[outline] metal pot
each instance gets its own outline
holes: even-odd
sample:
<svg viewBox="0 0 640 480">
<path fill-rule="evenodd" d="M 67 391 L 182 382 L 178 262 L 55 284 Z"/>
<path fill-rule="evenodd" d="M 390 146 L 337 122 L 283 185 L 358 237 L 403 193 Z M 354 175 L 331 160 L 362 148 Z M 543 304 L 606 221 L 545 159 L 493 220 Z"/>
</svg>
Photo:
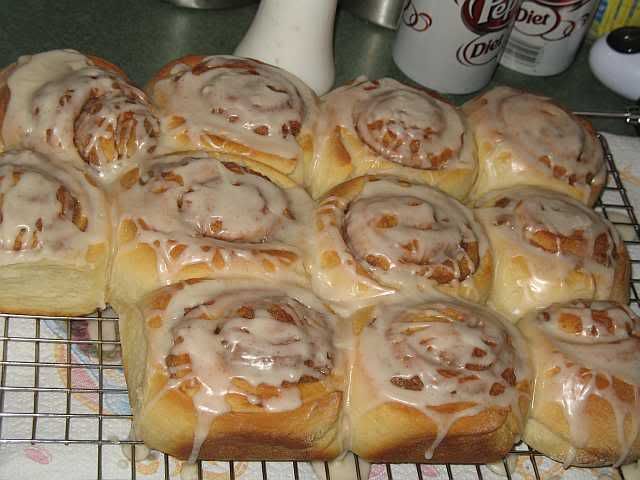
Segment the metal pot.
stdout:
<svg viewBox="0 0 640 480">
<path fill-rule="evenodd" d="M 188 8 L 205 9 L 220 9 L 243 6 L 252 3 L 254 3 L 258 0 L 165 0 L 177 6 Z"/>
<path fill-rule="evenodd" d="M 394 30 L 398 28 L 400 17 L 405 1 L 403 0 L 340 0 L 340 5 L 355 15 L 381 26 Z"/>
</svg>

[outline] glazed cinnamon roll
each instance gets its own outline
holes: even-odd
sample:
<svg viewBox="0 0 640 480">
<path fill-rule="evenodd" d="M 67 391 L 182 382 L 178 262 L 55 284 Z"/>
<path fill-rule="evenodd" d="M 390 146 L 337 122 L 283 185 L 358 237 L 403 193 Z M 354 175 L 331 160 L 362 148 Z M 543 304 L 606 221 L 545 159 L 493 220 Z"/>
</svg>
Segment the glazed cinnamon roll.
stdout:
<svg viewBox="0 0 640 480">
<path fill-rule="evenodd" d="M 148 446 L 183 459 L 250 460 L 292 460 L 329 459 L 338 455 L 342 449 L 340 426 L 345 377 L 342 356 L 334 341 L 336 319 L 324 305 L 306 290 L 284 285 L 267 285 L 262 281 L 232 280 L 194 280 L 179 283 L 154 292 L 136 308 L 128 310 L 121 318 L 121 333 L 125 370 L 134 417 L 136 432 Z"/>
<path fill-rule="evenodd" d="M 331 190 L 318 204 L 315 211 L 312 255 L 309 266 L 314 290 L 340 313 L 347 315 L 384 297 L 396 294 L 425 296 L 433 292 L 440 292 L 482 303 L 488 294 L 491 282 L 491 255 L 485 235 L 470 210 L 452 198 L 439 191 L 427 186 L 413 184 L 403 179 L 390 176 L 364 176 L 349 181 Z"/>
<path fill-rule="evenodd" d="M 467 115 L 477 145 L 479 166 L 478 177 L 470 194 L 470 200 L 474 201 L 490 191 L 517 186 L 538 186 L 570 195 L 588 206 L 595 204 L 606 182 L 606 168 L 602 147 L 591 124 L 585 120 L 574 115 L 548 98 L 506 87 L 497 87 L 465 104 L 462 109 Z"/>
<path fill-rule="evenodd" d="M 613 299 L 624 303 L 628 303 L 630 266 L 627 251 L 615 228 L 601 216 L 570 197 L 547 190 L 531 187 L 510 189 L 494 192 L 481 200 L 475 214 L 487 232 L 494 254 L 494 280 L 488 304 L 514 321 L 533 309 L 543 308 L 553 303 L 585 298 L 602 300 Z"/>
<path fill-rule="evenodd" d="M 110 221 L 108 208 L 104 195 L 88 177 L 60 162 L 56 162 L 35 152 L 23 150 L 0 153 L 0 312 L 42 315 L 77 315 L 89 313 L 105 305 L 106 271 L 110 247 Z"/>
<path fill-rule="evenodd" d="M 200 277 L 259 277 L 270 280 L 282 280 L 303 285 L 308 283 L 303 264 L 312 205 L 308 195 L 288 178 L 259 163 L 232 156 L 212 156 L 201 152 L 190 154 L 177 154 L 155 158 L 128 172 L 122 177 L 115 193 L 115 208 L 118 218 L 117 242 L 109 298 L 116 305 L 133 302 L 152 290 L 184 279 Z"/>
<path fill-rule="evenodd" d="M 301 183 L 305 158 L 311 155 L 313 144 L 312 130 L 317 114 L 317 98 L 311 89 L 300 80 L 282 69 L 255 60 L 229 56 L 186 56 L 169 63 L 154 76 L 147 89 L 161 116 L 162 146 L 164 152 L 192 150 L 204 150 L 242 155 L 269 166 Z"/>
<path fill-rule="evenodd" d="M 143 92 L 129 84 L 125 74 L 117 67 L 100 58 L 84 55 L 72 50 L 55 50 L 20 58 L 0 74 L 0 145 L 6 148 L 30 148 L 71 163 L 94 176 L 101 182 L 110 183 L 124 170 L 136 164 L 140 159 L 153 153 L 157 144 L 159 125 Z"/>
<path fill-rule="evenodd" d="M 526 346 L 517 330 L 495 314 L 479 306 L 449 302 L 434 302 L 414 305 L 403 304 L 379 306 L 362 312 L 354 323 L 356 331 L 354 363 L 352 368 L 349 411 L 352 450 L 361 457 L 374 462 L 434 462 L 471 463 L 495 461 L 505 456 L 522 433 L 530 401 L 531 375 Z"/>
<path fill-rule="evenodd" d="M 524 434 L 525 441 L 536 450 L 567 465 L 586 466 L 619 465 L 636 461 L 640 455 L 640 319 L 626 306 L 612 302 L 593 302 L 580 300 L 564 304 L 556 304 L 544 310 L 530 314 L 518 324 L 531 348 L 536 378 L 532 409 Z"/>
<path fill-rule="evenodd" d="M 381 173 L 399 175 L 416 182 L 435 186 L 460 200 L 465 198 L 476 176 L 477 162 L 473 140 L 465 119 L 457 108 L 431 93 L 402 84 L 390 78 L 370 81 L 362 77 L 352 83 L 334 90 L 324 97 L 318 124 L 315 155 L 306 172 L 306 183 L 313 197 L 318 197 L 345 180 L 369 173 Z"/>
</svg>

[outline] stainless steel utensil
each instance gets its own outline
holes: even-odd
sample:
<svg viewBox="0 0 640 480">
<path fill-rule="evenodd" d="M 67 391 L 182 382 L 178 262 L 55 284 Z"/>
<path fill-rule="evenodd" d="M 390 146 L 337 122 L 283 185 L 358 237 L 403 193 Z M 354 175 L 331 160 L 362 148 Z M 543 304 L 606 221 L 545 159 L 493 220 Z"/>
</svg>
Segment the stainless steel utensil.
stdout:
<svg viewBox="0 0 640 480">
<path fill-rule="evenodd" d="M 389 29 L 397 29 L 399 23 L 400 17 L 405 1 L 403 0 L 340 0 L 340 5 L 352 13 L 371 22 Z"/>
<path fill-rule="evenodd" d="M 630 106 L 623 112 L 605 112 L 585 111 L 573 112 L 577 115 L 591 117 L 620 119 L 624 119 L 626 123 L 634 127 L 640 136 L 640 106 Z"/>
<path fill-rule="evenodd" d="M 177 6 L 188 8 L 205 9 L 220 9 L 244 6 L 251 3 L 256 3 L 257 0 L 165 0 Z"/>
</svg>

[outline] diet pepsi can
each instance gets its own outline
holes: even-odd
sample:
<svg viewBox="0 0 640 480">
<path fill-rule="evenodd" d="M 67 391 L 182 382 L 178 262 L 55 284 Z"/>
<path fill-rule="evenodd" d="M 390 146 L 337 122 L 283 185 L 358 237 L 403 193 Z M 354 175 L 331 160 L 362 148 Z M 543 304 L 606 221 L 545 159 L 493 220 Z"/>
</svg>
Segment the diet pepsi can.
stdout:
<svg viewBox="0 0 640 480">
<path fill-rule="evenodd" d="M 526 74 L 538 76 L 548 76 L 560 73 L 568 68 L 574 60 L 579 47 L 588 31 L 598 6 L 600 0 L 524 0 L 518 12 L 515 25 L 500 63 L 506 67 Z"/>
<path fill-rule="evenodd" d="M 490 81 L 505 47 L 522 0 L 408 0 L 405 5 L 393 48 L 393 60 L 407 76 L 426 87 L 445 93 L 461 94 L 473 92 L 482 88 Z"/>
</svg>

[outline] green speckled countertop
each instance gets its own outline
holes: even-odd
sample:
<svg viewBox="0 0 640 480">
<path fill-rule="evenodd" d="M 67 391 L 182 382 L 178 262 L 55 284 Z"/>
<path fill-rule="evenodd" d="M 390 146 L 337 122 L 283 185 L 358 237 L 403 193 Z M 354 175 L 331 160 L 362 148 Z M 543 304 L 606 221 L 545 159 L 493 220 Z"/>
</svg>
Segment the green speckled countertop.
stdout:
<svg viewBox="0 0 640 480">
<path fill-rule="evenodd" d="M 0 24 L 0 65 L 11 64 L 19 55 L 57 48 L 72 48 L 103 57 L 121 66 L 137 84 L 143 85 L 154 72 L 170 60 L 189 53 L 210 54 L 227 54 L 232 52 L 250 24 L 256 9 L 256 5 L 226 10 L 194 10 L 179 8 L 159 0 L 4 0 L 1 7 Z M 394 64 L 391 55 L 394 32 L 366 22 L 340 9 L 336 18 L 335 38 L 336 85 L 363 74 L 373 78 L 388 76 L 411 83 Z M 587 63 L 588 45 L 582 49 L 577 60 L 569 70 L 555 77 L 539 78 L 522 75 L 500 67 L 492 82 L 526 88 L 552 96 L 574 110 L 621 110 L 630 102 L 605 88 L 592 76 Z M 633 129 L 620 120 L 596 120 L 596 128 L 623 134 L 634 134 Z M 469 97 L 450 97 L 457 104 Z"/>
</svg>

